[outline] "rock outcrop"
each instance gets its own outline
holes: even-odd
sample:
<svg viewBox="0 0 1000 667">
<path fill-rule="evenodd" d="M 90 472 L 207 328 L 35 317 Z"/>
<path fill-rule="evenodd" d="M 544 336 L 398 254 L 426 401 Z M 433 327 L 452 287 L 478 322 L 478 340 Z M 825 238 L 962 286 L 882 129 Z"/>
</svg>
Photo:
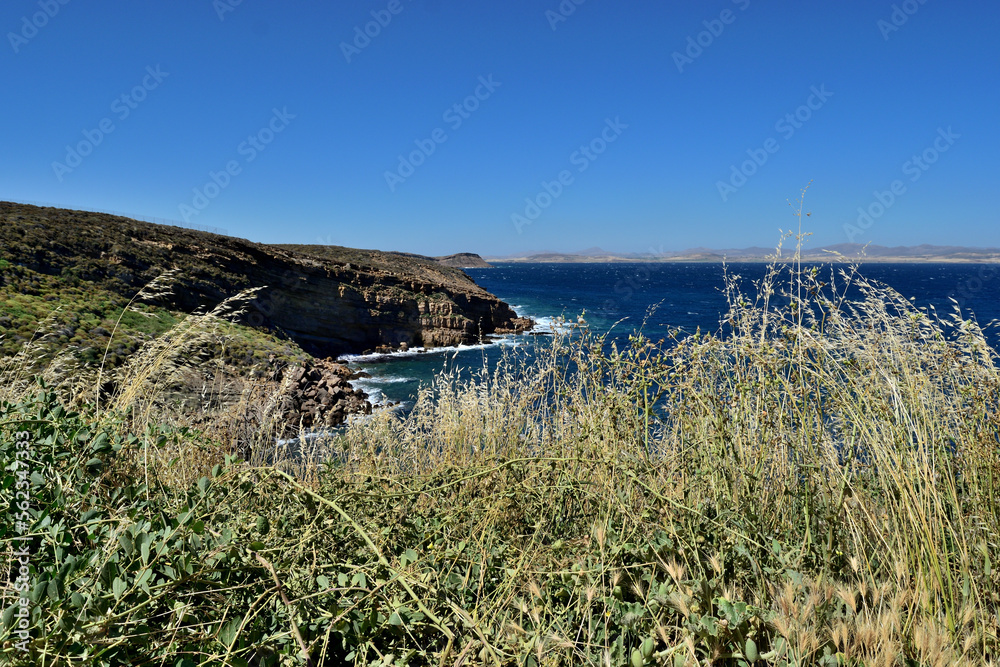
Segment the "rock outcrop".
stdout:
<svg viewBox="0 0 1000 667">
<path fill-rule="evenodd" d="M 394 253 L 355 250 L 332 246 L 272 246 L 274 253 L 289 253 L 281 258 L 295 265 L 293 272 L 264 277 L 275 287 L 254 304 L 260 312 L 314 354 L 329 355 L 389 348 L 450 346 L 478 341 L 486 335 L 522 330 L 526 325 L 509 306 L 481 288 L 464 272 L 429 259 Z"/>
<path fill-rule="evenodd" d="M 460 253 L 452 255 L 438 257 L 434 258 L 443 265 L 458 268 L 492 268 L 492 265 L 487 262 L 480 256 L 474 253 Z"/>
<path fill-rule="evenodd" d="M 493 268 L 492 265 L 485 261 L 480 255 L 473 253 L 460 253 L 444 256 L 433 257 L 409 253 L 394 252 L 390 254 L 411 258 L 428 262 L 436 262 L 441 265 L 459 269 L 472 268 Z"/>
<path fill-rule="evenodd" d="M 286 368 L 282 380 L 283 391 L 278 399 L 278 416 L 283 429 L 281 436 L 288 437 L 295 435 L 302 429 L 306 430 L 343 424 L 349 414 L 358 413 L 371 414 L 372 406 L 361 389 L 353 389 L 348 382 L 359 376 L 345 366 L 327 359 L 313 361 L 305 365 Z"/>
<path fill-rule="evenodd" d="M 128 297 L 168 269 L 177 269 L 180 283 L 165 305 L 188 312 L 209 307 L 245 289 L 261 288 L 244 316 L 244 323 L 281 331 L 314 356 L 325 357 L 385 348 L 450 346 L 474 342 L 489 334 L 510 332 L 528 327 L 509 306 L 476 284 L 469 276 L 434 259 L 405 254 L 329 246 L 267 245 L 230 237 L 103 214 L 0 202 L 0 246 L 4 260 L 41 272 L 89 281 Z"/>
</svg>

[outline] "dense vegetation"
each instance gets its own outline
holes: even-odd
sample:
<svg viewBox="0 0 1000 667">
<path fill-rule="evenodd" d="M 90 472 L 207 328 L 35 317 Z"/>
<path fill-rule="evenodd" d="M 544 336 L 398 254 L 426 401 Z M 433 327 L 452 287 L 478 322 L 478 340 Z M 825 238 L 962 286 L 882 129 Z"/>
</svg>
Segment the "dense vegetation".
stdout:
<svg viewBox="0 0 1000 667">
<path fill-rule="evenodd" d="M 23 389 L 37 375 L 43 375 L 72 404 L 97 401 L 99 384 L 104 393 L 114 392 L 140 351 L 149 351 L 156 344 L 177 345 L 177 335 L 187 330 L 182 353 L 173 355 L 173 364 L 162 367 L 171 377 L 167 383 L 190 393 L 206 377 L 205 368 L 217 369 L 220 374 L 231 378 L 269 375 L 280 364 L 300 362 L 308 357 L 296 344 L 274 332 L 242 326 L 229 321 L 238 308 L 233 307 L 206 320 L 204 314 L 194 316 L 162 305 L 168 293 L 181 288 L 171 283 L 171 273 L 161 277 L 131 300 L 90 281 L 49 275 L 20 266 L 10 266 L 0 271 L 0 377 L 5 383 Z M 179 371 L 200 366 L 189 378 Z"/>
<path fill-rule="evenodd" d="M 136 406 L 148 398 L 143 391 L 124 394 L 99 413 L 91 405 L 68 411 L 64 396 L 43 387 L 5 385 L 0 416 L 3 501 L 12 509 L 0 525 L 4 575 L 17 581 L 18 528 L 30 539 L 28 652 L 20 652 L 14 605 L 0 619 L 4 659 L 11 664 L 424 664 L 909 665 L 996 664 L 1000 586 L 995 560 L 1000 532 L 1000 372 L 977 324 L 957 317 L 942 321 L 889 290 L 850 274 L 784 273 L 774 270 L 748 301 L 732 278 L 726 331 L 655 343 L 637 334 L 625 350 L 611 350 L 585 330 L 558 337 L 529 360 L 516 355 L 472 380 L 443 375 L 423 391 L 412 413 L 359 420 L 302 456 L 271 465 L 236 461 L 218 439 L 193 429 L 163 426 Z M 15 523 L 19 488 L 31 498 L 23 526 Z M 17 459 L 18 432 L 32 444 L 29 460 Z M 843 300 L 847 280 L 862 288 L 862 301 Z M 174 328 L 207 325 L 188 317 Z"/>
</svg>

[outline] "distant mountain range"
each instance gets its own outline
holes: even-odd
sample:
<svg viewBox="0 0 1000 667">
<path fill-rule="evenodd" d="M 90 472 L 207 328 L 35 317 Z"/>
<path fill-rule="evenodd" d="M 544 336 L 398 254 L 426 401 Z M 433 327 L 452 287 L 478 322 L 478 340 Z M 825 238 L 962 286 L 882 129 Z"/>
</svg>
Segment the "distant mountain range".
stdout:
<svg viewBox="0 0 1000 667">
<path fill-rule="evenodd" d="M 773 248 L 755 247 L 736 249 L 693 248 L 681 251 L 669 251 L 661 253 L 613 253 L 597 247 L 592 247 L 577 252 L 567 253 L 544 251 L 521 255 L 502 256 L 485 256 L 485 259 L 497 262 L 569 263 L 632 262 L 703 262 L 740 261 L 753 262 L 768 261 L 775 258 L 776 252 Z M 801 257 L 803 261 L 816 261 L 923 262 L 1000 262 L 1000 248 L 980 248 L 956 246 L 938 246 L 925 244 L 916 246 L 888 246 L 843 243 L 815 248 L 803 249 Z M 784 248 L 780 259 L 789 260 L 795 256 L 794 248 Z"/>
</svg>

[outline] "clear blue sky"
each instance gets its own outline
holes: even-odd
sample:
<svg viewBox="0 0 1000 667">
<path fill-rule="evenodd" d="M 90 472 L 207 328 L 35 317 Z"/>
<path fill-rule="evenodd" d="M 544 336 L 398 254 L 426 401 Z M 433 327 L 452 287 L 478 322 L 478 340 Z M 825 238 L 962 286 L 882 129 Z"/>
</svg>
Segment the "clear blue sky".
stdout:
<svg viewBox="0 0 1000 667">
<path fill-rule="evenodd" d="M 334 2 L 203 0 L 144 2 L 6 0 L 0 7 L 0 82 L 3 92 L 0 198 L 188 220 L 260 242 L 326 243 L 436 254 L 469 251 L 492 255 L 545 249 L 571 251 L 593 246 L 620 251 L 771 245 L 794 221 L 786 201 L 812 180 L 807 203 L 813 245 L 854 241 L 891 245 L 925 243 L 1000 246 L 996 193 L 1000 154 L 1000 6 L 994 0 L 812 1 L 715 0 L 697 3 L 595 0 L 575 1 L 543 0 L 387 0 Z M 219 183 L 198 199 L 213 171 Z M 874 215 L 858 227 L 859 206 Z"/>
</svg>

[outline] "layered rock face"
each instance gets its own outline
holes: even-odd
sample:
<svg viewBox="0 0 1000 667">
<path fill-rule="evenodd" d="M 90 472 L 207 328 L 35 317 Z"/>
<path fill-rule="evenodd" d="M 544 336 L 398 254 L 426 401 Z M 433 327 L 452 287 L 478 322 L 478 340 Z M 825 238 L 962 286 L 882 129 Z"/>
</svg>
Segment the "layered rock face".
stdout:
<svg viewBox="0 0 1000 667">
<path fill-rule="evenodd" d="M 480 287 L 461 270 L 443 265 L 430 257 L 329 246 L 263 245 L 235 238 L 103 214 L 0 202 L 0 247 L 6 260 L 44 273 L 62 274 L 94 283 L 128 297 L 168 269 L 177 269 L 181 287 L 173 291 L 168 306 L 187 311 L 213 306 L 225 298 L 252 287 L 261 287 L 244 318 L 246 323 L 282 331 L 310 353 L 322 357 L 405 346 L 447 346 L 473 342 L 489 334 L 508 332 L 530 327 L 530 322 L 519 319 L 510 307 Z"/>
<path fill-rule="evenodd" d="M 520 319 L 509 306 L 481 288 L 461 270 L 441 265 L 431 259 L 374 251 L 357 251 L 331 246 L 273 246 L 275 253 L 291 253 L 283 260 L 295 262 L 295 271 L 261 276 L 260 281 L 273 285 L 254 305 L 261 315 L 286 331 L 306 349 L 320 355 L 422 346 L 427 347 L 450 346 L 478 341 L 486 335 L 522 330 L 531 326 L 530 321 Z"/>
</svg>

